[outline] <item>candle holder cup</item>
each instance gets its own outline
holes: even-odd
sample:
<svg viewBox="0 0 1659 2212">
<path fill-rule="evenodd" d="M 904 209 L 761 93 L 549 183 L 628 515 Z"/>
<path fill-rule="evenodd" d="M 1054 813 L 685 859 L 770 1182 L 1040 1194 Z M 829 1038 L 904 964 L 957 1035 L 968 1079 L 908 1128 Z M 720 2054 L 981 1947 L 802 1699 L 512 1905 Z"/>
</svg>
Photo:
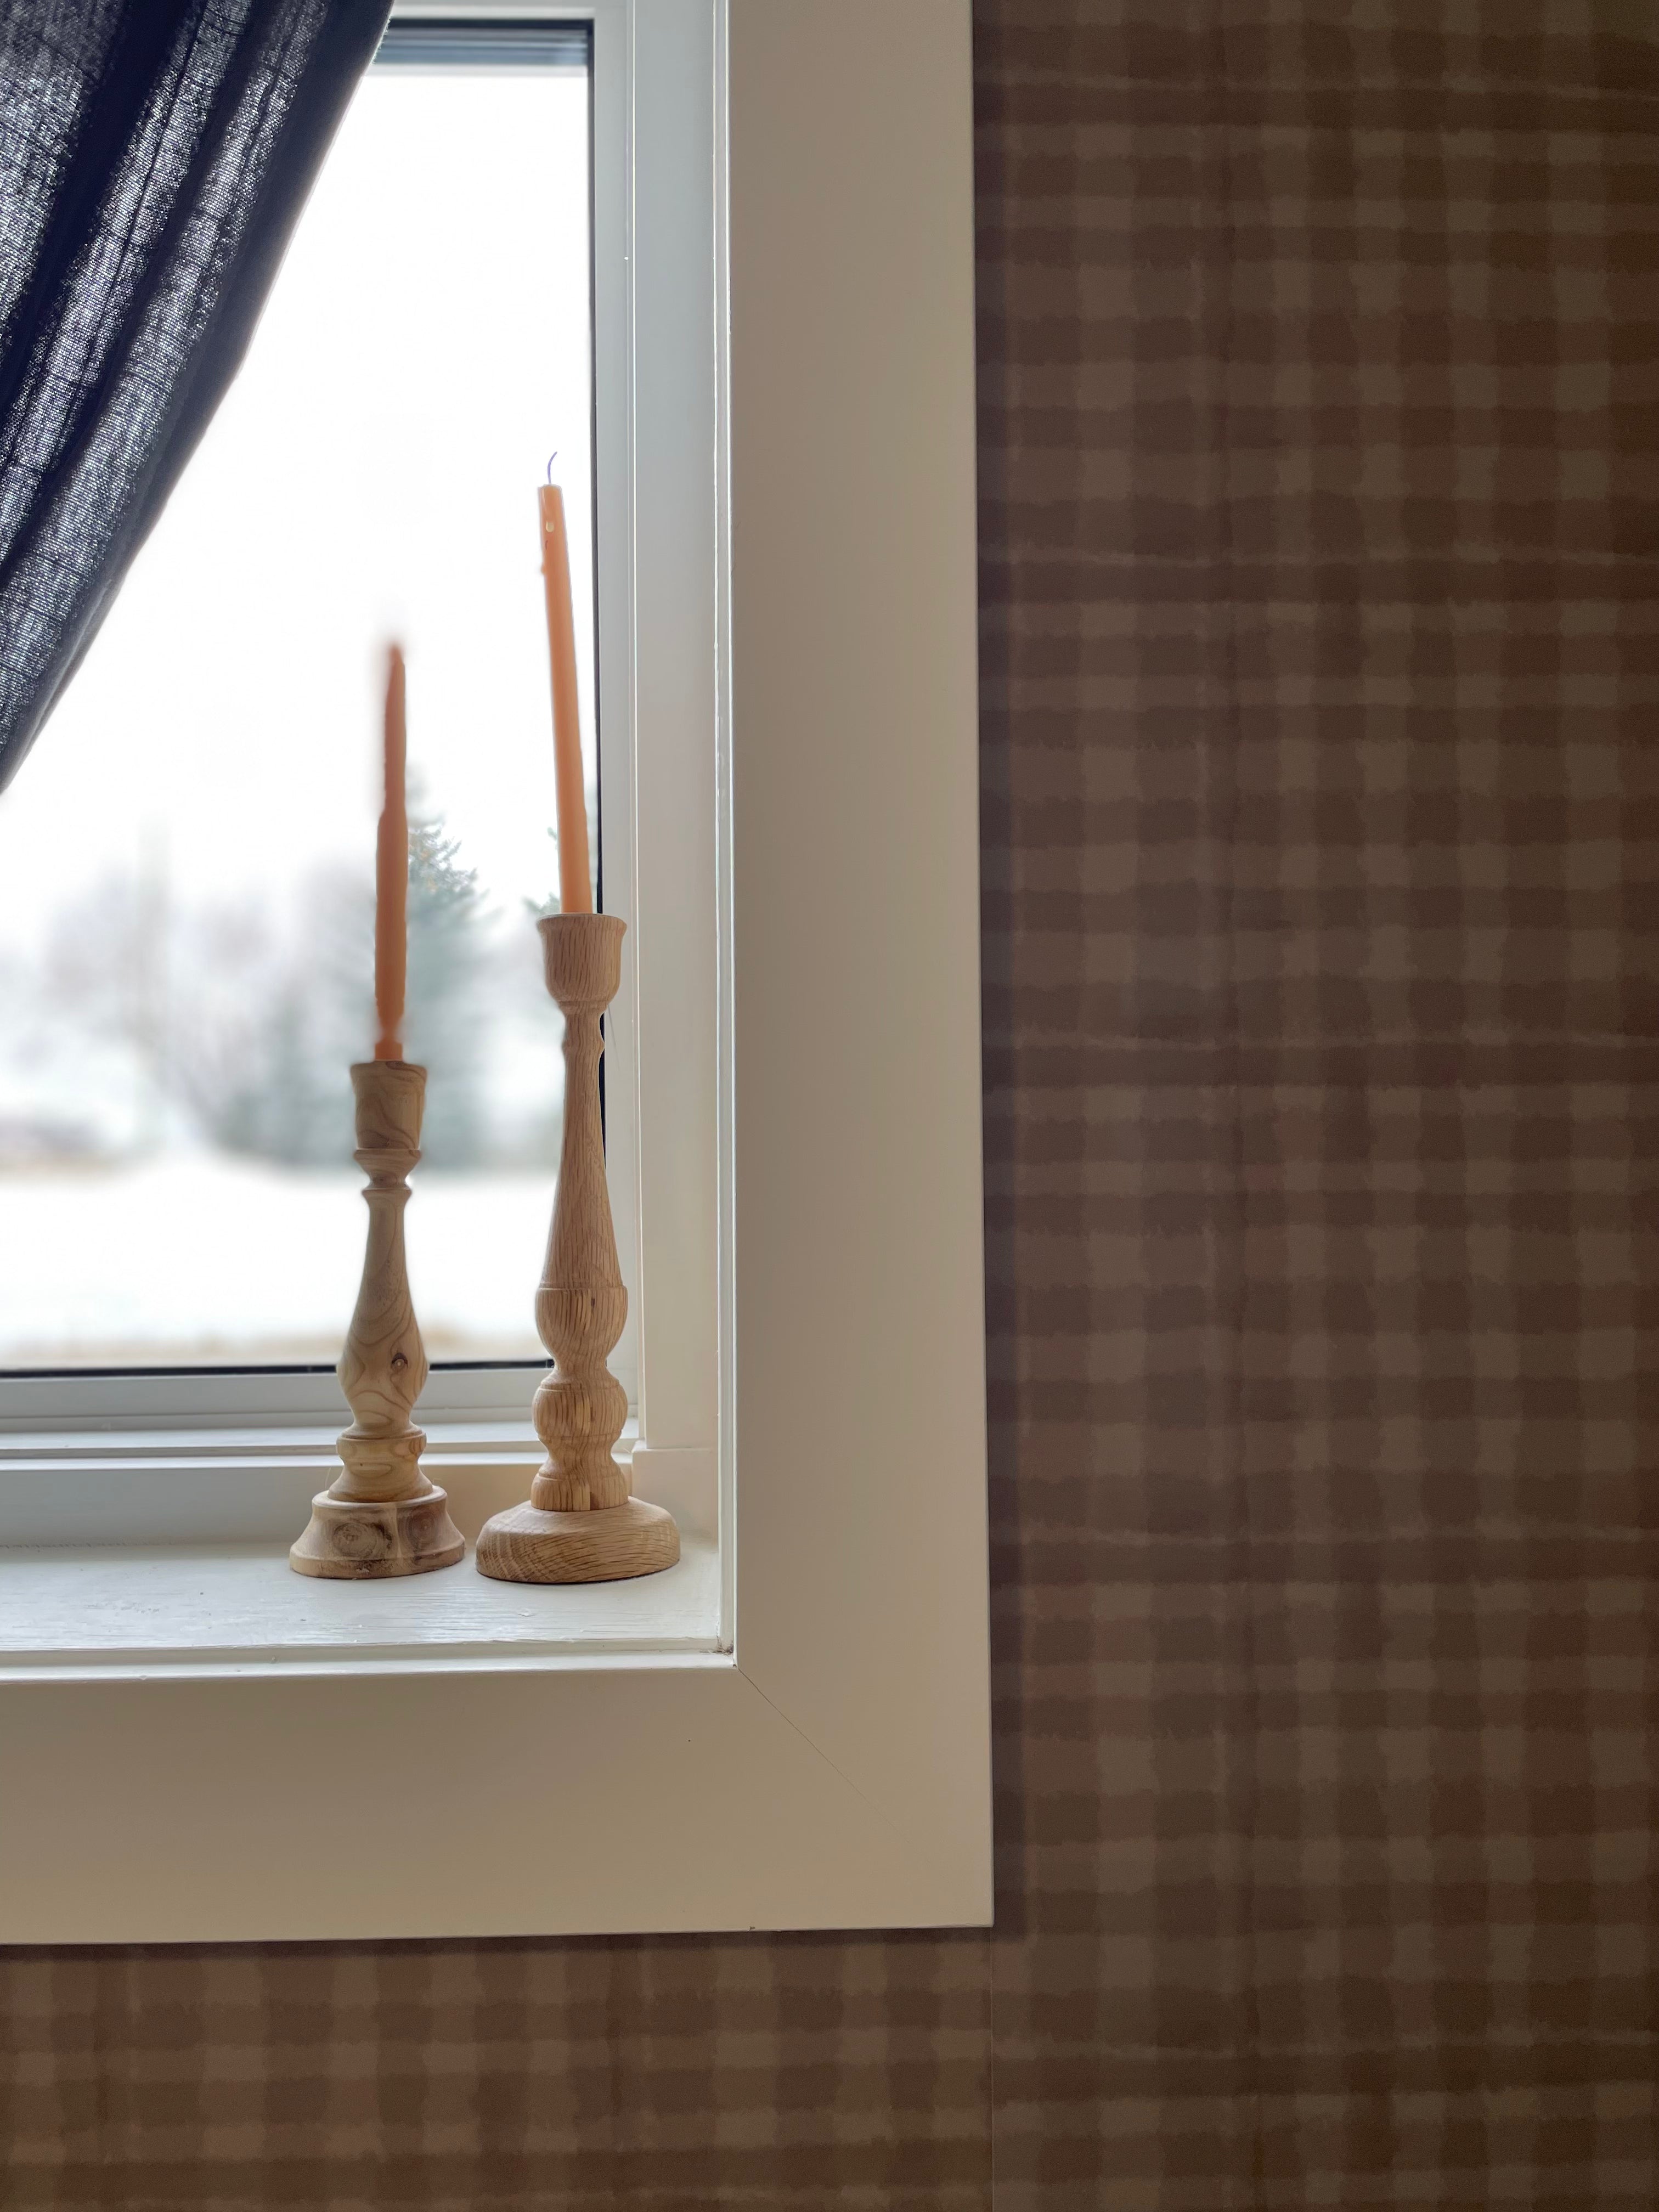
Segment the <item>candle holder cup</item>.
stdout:
<svg viewBox="0 0 1659 2212">
<path fill-rule="evenodd" d="M 418 1159 L 426 1069 L 401 1060 L 386 1059 L 352 1066 L 358 1161 L 368 1175 L 368 1233 L 360 1291 L 337 1371 L 355 1420 L 337 1441 L 344 1469 L 328 1491 L 314 1498 L 311 1521 L 289 1554 L 294 1571 L 313 1577 L 360 1580 L 412 1575 L 453 1565 L 465 1554 L 464 1540 L 450 1518 L 445 1491 L 433 1485 L 418 1463 L 427 1439 L 410 1418 L 428 1370 L 408 1284 L 404 1243 L 404 1213 L 410 1194 L 405 1176 Z"/>
<path fill-rule="evenodd" d="M 533 1480 L 529 1501 L 493 1516 L 480 1533 L 474 1556 L 478 1571 L 496 1579 L 533 1583 L 567 1583 L 623 1578 L 659 1571 L 678 1561 L 680 1546 L 676 1523 L 664 1509 L 630 1497 L 628 1472 L 612 1455 L 627 1415 L 626 1395 L 605 1364 L 627 1319 L 627 1292 L 620 1273 L 606 1183 L 599 1088 L 602 1015 L 618 989 L 623 921 L 606 915 L 569 912 L 540 921 L 547 987 L 564 1013 L 565 1103 L 560 1171 L 543 1279 L 535 1299 L 538 1334 L 556 1364 L 536 1391 L 532 1420 L 548 1455 Z"/>
</svg>

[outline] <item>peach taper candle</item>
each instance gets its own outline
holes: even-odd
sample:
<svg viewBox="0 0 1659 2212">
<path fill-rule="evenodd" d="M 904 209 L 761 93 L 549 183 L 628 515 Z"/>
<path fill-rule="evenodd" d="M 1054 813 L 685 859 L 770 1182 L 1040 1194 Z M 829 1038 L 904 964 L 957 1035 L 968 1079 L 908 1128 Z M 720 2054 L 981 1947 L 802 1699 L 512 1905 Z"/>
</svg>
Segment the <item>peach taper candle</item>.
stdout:
<svg viewBox="0 0 1659 2212">
<path fill-rule="evenodd" d="M 405 660 L 400 646 L 394 642 L 388 647 L 383 743 L 384 797 L 377 832 L 374 981 L 379 1036 L 374 1049 L 376 1060 L 400 1061 L 404 1056 L 401 1035 L 406 992 L 409 838 L 406 798 Z"/>
<path fill-rule="evenodd" d="M 542 556 L 549 639 L 555 744 L 556 812 L 561 909 L 567 914 L 592 912 L 586 812 L 568 544 L 562 489 L 550 483 L 538 489 Z"/>
</svg>

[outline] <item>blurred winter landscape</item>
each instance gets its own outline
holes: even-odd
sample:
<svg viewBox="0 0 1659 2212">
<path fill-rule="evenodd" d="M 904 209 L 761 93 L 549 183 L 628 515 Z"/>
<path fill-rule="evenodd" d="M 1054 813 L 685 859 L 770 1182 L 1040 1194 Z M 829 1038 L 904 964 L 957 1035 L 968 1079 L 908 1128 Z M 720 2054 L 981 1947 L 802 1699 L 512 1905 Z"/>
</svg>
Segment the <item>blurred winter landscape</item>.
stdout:
<svg viewBox="0 0 1659 2212">
<path fill-rule="evenodd" d="M 447 75 L 374 70 L 352 104 L 237 380 L 39 744 L 0 800 L 0 1369 L 333 1363 L 355 1296 L 365 1232 L 348 1068 L 372 1050 L 372 886 L 384 640 L 400 635 L 409 649 L 411 856 L 408 1054 L 429 1068 L 423 1146 L 406 1223 L 416 1309 L 434 1359 L 541 1358 L 531 1314 L 549 1218 L 561 1121 L 560 1018 L 544 991 L 533 919 L 556 881 L 551 744 L 535 492 L 553 448 L 573 516 L 590 503 L 586 85 L 580 74 Z M 586 532 L 573 530 L 571 563 L 592 775 L 592 571 Z"/>
<path fill-rule="evenodd" d="M 148 881 L 114 877 L 62 911 L 34 960 L 0 957 L 0 1251 L 27 1263 L 0 1268 L 0 1355 L 10 1367 L 331 1362 L 350 1310 L 364 1233 L 348 1070 L 372 1032 L 372 892 L 358 874 L 322 869 L 302 878 L 286 916 L 258 901 L 181 908 L 159 859 Z M 429 1357 L 471 1359 L 535 1356 L 527 1316 L 546 1231 L 560 1132 L 557 1013 L 545 995 L 530 916 L 495 915 L 438 824 L 412 822 L 407 1054 L 429 1068 L 422 1161 L 407 1220 L 411 1276 Z"/>
<path fill-rule="evenodd" d="M 173 1154 L 129 1168 L 0 1176 L 0 1243 L 31 1253 L 29 1273 L 0 1278 L 0 1339 L 12 1369 L 332 1364 L 338 1354 L 362 1261 L 364 1218 L 354 1198 L 362 1178 L 295 1171 L 212 1155 Z M 545 1240 L 552 1181 L 510 1175 L 457 1177 L 418 1173 L 407 1219 L 410 1276 L 423 1337 L 430 1359 L 522 1358 L 540 1354 L 526 1321 Z"/>
</svg>

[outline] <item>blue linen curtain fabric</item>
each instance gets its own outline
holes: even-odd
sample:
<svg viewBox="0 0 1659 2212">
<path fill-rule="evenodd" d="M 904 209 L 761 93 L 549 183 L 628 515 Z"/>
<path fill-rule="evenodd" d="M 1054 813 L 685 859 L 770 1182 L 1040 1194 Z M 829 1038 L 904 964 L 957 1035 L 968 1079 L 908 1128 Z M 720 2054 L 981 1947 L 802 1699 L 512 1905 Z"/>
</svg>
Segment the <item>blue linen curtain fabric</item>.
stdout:
<svg viewBox="0 0 1659 2212">
<path fill-rule="evenodd" d="M 0 0 L 0 790 L 9 781 L 97 630 L 116 590 L 234 374 L 289 234 L 343 107 L 382 33 L 390 0 Z"/>
</svg>

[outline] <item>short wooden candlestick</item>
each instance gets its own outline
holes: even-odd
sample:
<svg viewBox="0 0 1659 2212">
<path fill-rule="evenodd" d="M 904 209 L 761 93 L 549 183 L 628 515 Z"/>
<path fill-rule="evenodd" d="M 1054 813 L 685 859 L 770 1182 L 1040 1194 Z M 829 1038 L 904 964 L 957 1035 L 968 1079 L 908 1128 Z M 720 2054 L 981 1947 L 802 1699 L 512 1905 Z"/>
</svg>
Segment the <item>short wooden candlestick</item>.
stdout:
<svg viewBox="0 0 1659 2212">
<path fill-rule="evenodd" d="M 289 1555 L 295 1572 L 322 1578 L 364 1579 L 411 1575 L 454 1565 L 465 1547 L 448 1514 L 446 1492 L 431 1483 L 418 1464 L 427 1437 L 410 1419 L 428 1370 L 407 1282 L 403 1215 L 410 1194 L 405 1177 L 418 1158 L 426 1070 L 398 1060 L 356 1064 L 350 1071 L 356 1101 L 357 1160 L 368 1174 L 368 1235 L 359 1294 L 337 1372 L 355 1419 L 337 1442 L 345 1468 L 329 1490 L 314 1499 L 311 1521 Z"/>
<path fill-rule="evenodd" d="M 533 1480 L 529 1502 L 496 1515 L 485 1524 L 476 1546 L 476 1566 L 488 1577 L 521 1583 L 565 1583 L 623 1578 L 659 1571 L 679 1559 L 678 1529 L 666 1510 L 630 1497 L 628 1474 L 612 1455 L 627 1415 L 626 1395 L 605 1364 L 627 1319 L 627 1293 L 620 1273 L 607 1190 L 599 1089 L 602 1014 L 618 988 L 624 922 L 612 915 L 571 913 L 541 920 L 547 988 L 564 1012 L 565 1097 L 561 1164 L 545 1267 L 535 1304 L 538 1334 L 556 1364 L 536 1391 L 532 1419 L 548 1456 Z"/>
</svg>

